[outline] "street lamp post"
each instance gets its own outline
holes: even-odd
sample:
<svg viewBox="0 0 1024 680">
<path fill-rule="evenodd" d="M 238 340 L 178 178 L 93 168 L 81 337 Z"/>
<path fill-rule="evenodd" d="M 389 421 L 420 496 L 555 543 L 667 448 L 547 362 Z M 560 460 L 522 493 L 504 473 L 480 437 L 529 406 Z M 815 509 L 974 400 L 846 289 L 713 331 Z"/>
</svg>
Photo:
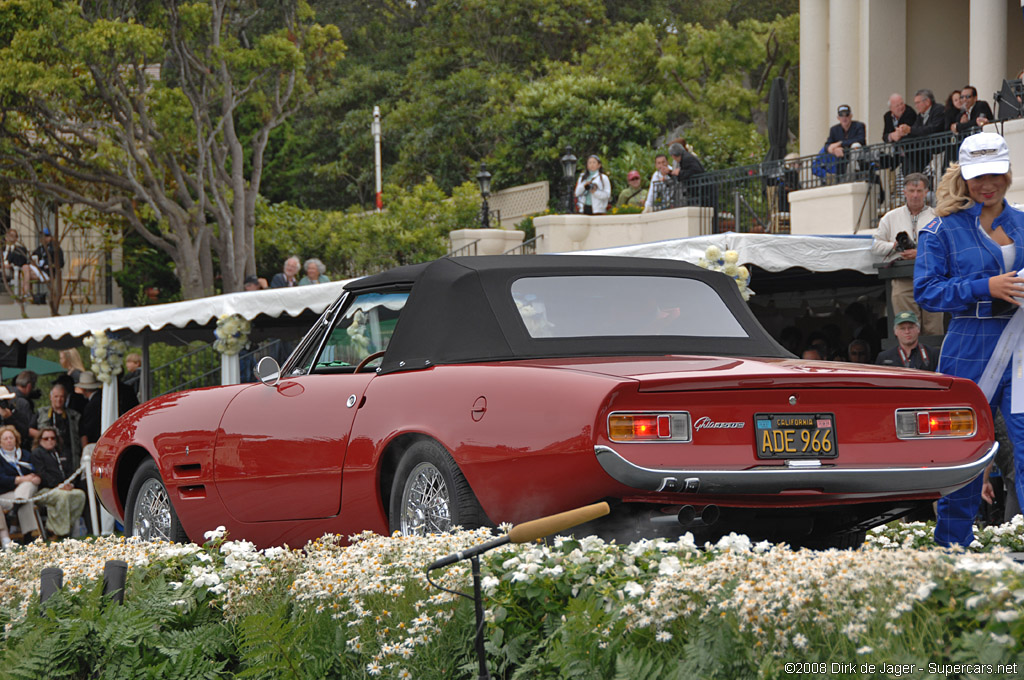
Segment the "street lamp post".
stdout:
<svg viewBox="0 0 1024 680">
<path fill-rule="evenodd" d="M 479 185 L 482 199 L 481 220 L 481 228 L 490 228 L 489 219 L 489 209 L 487 200 L 490 195 L 491 174 L 486 169 L 485 163 L 481 163 L 479 172 L 476 177 Z"/>
<path fill-rule="evenodd" d="M 576 156 L 572 154 L 571 146 L 565 146 L 565 153 L 560 159 L 562 167 L 564 183 L 565 183 L 565 213 L 573 213 L 572 191 L 573 181 L 575 176 L 577 160 Z"/>
</svg>

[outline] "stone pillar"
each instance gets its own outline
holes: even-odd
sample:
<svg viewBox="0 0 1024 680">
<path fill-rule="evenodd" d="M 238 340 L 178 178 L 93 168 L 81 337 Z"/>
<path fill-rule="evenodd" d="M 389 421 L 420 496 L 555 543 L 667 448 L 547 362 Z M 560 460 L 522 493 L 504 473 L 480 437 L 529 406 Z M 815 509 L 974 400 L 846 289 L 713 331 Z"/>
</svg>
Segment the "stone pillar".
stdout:
<svg viewBox="0 0 1024 680">
<path fill-rule="evenodd" d="M 835 122 L 835 104 L 831 104 L 824 95 L 828 92 L 829 26 L 829 5 L 827 0 L 800 0 L 800 93 L 816 93 L 800 97 L 799 110 L 800 129 L 799 134 L 800 146 L 799 153 L 803 156 L 817 154 L 827 137 L 830 125 Z"/>
<path fill-rule="evenodd" d="M 1007 45 L 1006 2 L 998 0 L 970 0 L 969 55 L 969 84 L 977 88 L 979 100 L 986 100 L 997 114 L 993 100 L 993 93 L 999 90 L 1003 79 L 1009 77 L 1005 74 Z"/>
<path fill-rule="evenodd" d="M 854 109 L 855 117 L 866 123 L 868 144 L 881 142 L 883 126 L 883 113 L 887 110 L 890 94 L 897 93 L 902 94 L 908 107 L 913 108 L 913 92 L 908 91 L 906 72 L 907 68 L 907 15 L 906 0 L 886 0 L 882 2 L 863 0 L 860 7 L 860 82 L 859 99 L 862 110 Z"/>
<path fill-rule="evenodd" d="M 828 80 L 829 110 L 834 121 L 837 106 L 845 103 L 851 105 L 854 119 L 867 122 L 870 117 L 866 107 L 866 102 L 860 101 L 860 2 L 849 0 L 830 0 L 828 22 Z"/>
</svg>

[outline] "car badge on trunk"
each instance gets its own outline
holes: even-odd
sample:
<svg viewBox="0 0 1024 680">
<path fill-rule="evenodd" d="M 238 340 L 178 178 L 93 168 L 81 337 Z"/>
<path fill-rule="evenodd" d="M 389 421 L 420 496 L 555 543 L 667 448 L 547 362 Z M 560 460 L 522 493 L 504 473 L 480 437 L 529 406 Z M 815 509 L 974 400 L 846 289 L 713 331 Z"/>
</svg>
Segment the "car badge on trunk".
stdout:
<svg viewBox="0 0 1024 680">
<path fill-rule="evenodd" d="M 699 431 L 703 429 L 741 429 L 745 426 L 745 422 L 731 422 L 725 421 L 719 422 L 711 420 L 708 416 L 704 416 L 697 419 L 694 424 L 694 430 Z"/>
</svg>

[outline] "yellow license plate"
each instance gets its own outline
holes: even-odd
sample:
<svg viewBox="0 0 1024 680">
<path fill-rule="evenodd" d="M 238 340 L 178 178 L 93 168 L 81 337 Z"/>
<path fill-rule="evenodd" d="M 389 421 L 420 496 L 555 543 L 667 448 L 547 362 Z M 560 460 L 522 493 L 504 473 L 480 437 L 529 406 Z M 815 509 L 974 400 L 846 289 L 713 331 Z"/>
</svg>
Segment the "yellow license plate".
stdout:
<svg viewBox="0 0 1024 680">
<path fill-rule="evenodd" d="M 833 458 L 837 456 L 837 449 L 834 413 L 798 413 L 770 414 L 760 413 L 755 415 L 755 430 L 757 442 L 758 457 L 764 459 L 795 458 Z"/>
</svg>

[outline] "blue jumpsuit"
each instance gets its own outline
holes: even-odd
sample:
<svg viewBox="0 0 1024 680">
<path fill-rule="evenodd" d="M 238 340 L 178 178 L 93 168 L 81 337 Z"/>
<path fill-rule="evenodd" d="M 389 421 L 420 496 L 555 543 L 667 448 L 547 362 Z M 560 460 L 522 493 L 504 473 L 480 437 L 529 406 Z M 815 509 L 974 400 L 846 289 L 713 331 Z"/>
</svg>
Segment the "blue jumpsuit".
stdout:
<svg viewBox="0 0 1024 680">
<path fill-rule="evenodd" d="M 934 220 L 920 230 L 915 270 L 914 292 L 916 301 L 925 311 L 950 312 L 952 317 L 942 348 L 938 368 L 939 372 L 979 381 L 1002 332 L 1012 315 L 1012 311 L 992 311 L 992 299 L 988 287 L 989 278 L 1006 272 L 1001 248 L 982 229 L 979 222 L 982 206 L 977 204 L 968 209 Z M 973 542 L 973 520 L 980 506 L 980 496 L 983 480 L 980 475 L 976 480 L 938 501 L 938 520 L 935 532 L 935 541 L 944 547 L 954 543 L 966 546 Z M 990 406 L 1002 412 L 1014 450 L 1016 491 L 1019 499 L 1024 500 L 1024 414 L 1011 414 L 1011 360 L 990 401 Z M 1024 213 L 1009 206 L 1004 200 L 1003 211 L 993 222 L 992 229 L 1001 226 L 1016 245 L 1013 270 L 1024 271 Z"/>
</svg>

